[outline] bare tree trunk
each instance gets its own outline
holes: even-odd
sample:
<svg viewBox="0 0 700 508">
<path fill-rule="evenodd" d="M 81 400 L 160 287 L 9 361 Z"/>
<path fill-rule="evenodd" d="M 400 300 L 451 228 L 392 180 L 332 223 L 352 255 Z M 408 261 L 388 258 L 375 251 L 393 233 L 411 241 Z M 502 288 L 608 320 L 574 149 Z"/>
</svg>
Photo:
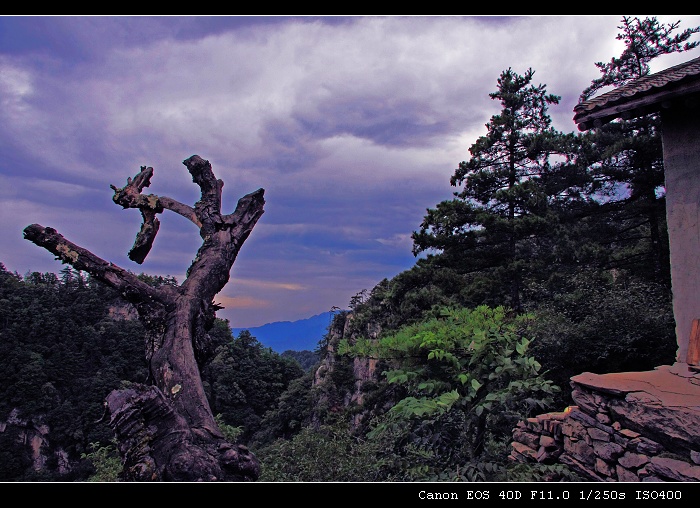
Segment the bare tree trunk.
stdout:
<svg viewBox="0 0 700 508">
<path fill-rule="evenodd" d="M 209 162 L 196 155 L 183 161 L 201 191 L 201 198 L 193 208 L 166 197 L 142 194 L 142 190 L 149 185 L 154 169 L 146 166 L 122 188 L 111 186 L 114 191 L 113 201 L 125 208 L 139 208 L 144 222 L 128 257 L 141 264 L 150 250 L 159 228 L 157 214 L 167 209 L 182 215 L 198 227 L 203 242 L 181 285 L 153 288 L 128 271 L 104 260 L 65 239 L 53 229 L 34 224 L 24 228 L 25 238 L 55 254 L 59 260 L 89 274 L 119 291 L 126 300 L 134 304 L 147 331 L 146 353 L 153 385 L 134 385 L 126 390 L 115 390 L 105 399 L 111 425 L 117 436 L 125 463 L 123 478 L 128 481 L 253 481 L 259 476 L 259 464 L 254 455 L 244 446 L 227 442 L 215 421 L 203 388 L 199 369 L 210 355 L 207 331 L 212 327 L 218 307 L 213 300 L 229 280 L 230 271 L 240 249 L 263 213 L 265 191 L 261 189 L 240 198 L 234 213 L 221 215 L 222 181 L 215 178 Z"/>
</svg>

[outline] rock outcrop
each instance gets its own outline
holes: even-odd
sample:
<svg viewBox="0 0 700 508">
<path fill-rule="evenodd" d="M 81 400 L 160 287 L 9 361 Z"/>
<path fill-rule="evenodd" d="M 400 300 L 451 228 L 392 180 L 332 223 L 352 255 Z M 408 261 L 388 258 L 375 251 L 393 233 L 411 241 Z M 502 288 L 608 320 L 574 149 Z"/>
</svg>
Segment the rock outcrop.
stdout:
<svg viewBox="0 0 700 508">
<path fill-rule="evenodd" d="M 62 448 L 51 449 L 48 437 L 50 429 L 47 425 L 36 423 L 30 420 L 21 418 L 17 409 L 12 409 L 5 422 L 0 422 L 0 433 L 10 436 L 22 451 L 28 454 L 33 470 L 37 473 L 45 472 L 50 458 L 56 463 L 51 469 L 61 475 L 68 474 L 72 468 L 66 452 Z"/>
<path fill-rule="evenodd" d="M 357 357 L 350 360 L 346 358 L 340 359 L 337 354 L 339 344 L 341 340 L 346 340 L 353 345 L 359 335 L 355 328 L 356 324 L 354 314 L 346 312 L 336 316 L 329 328 L 327 342 L 322 360 L 314 373 L 313 385 L 317 394 L 316 413 L 322 408 L 323 410 L 338 411 L 351 407 L 362 408 L 355 413 L 352 422 L 354 426 L 360 425 L 368 409 L 364 407 L 366 387 L 377 382 L 379 374 L 378 367 L 378 360 L 364 357 Z M 379 326 L 369 323 L 361 335 L 365 338 L 377 339 L 381 330 Z M 350 375 L 344 384 L 342 373 L 343 369 L 347 369 Z M 316 423 L 322 419 L 319 414 L 315 414 L 313 419 Z"/>
</svg>

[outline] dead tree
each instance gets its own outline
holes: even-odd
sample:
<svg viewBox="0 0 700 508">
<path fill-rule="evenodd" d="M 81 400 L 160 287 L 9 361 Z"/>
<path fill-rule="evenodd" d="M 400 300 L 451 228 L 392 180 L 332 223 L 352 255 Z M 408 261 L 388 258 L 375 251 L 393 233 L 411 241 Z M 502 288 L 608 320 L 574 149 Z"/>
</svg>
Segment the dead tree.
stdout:
<svg viewBox="0 0 700 508">
<path fill-rule="evenodd" d="M 192 207 L 167 197 L 141 193 L 150 183 L 154 168 L 142 166 L 138 174 L 122 188 L 111 186 L 114 191 L 113 201 L 124 208 L 138 208 L 144 220 L 128 257 L 141 264 L 150 250 L 159 227 L 158 214 L 167 209 L 186 218 L 198 227 L 202 243 L 184 281 L 178 286 L 166 285 L 156 288 L 144 282 L 132 273 L 100 258 L 67 240 L 54 229 L 33 224 L 25 228 L 23 237 L 55 254 L 59 260 L 87 273 L 117 290 L 123 298 L 134 305 L 146 329 L 146 358 L 150 367 L 150 385 L 135 384 L 128 389 L 112 391 L 106 398 L 105 404 L 110 425 L 115 433 L 124 462 L 123 481 L 255 481 L 259 475 L 259 465 L 255 456 L 244 446 L 228 442 L 216 423 L 206 396 L 199 370 L 210 354 L 208 333 L 220 308 L 213 300 L 229 280 L 230 271 L 240 249 L 264 211 L 264 189 L 259 189 L 241 198 L 232 214 L 221 215 L 222 180 L 216 178 L 208 161 L 195 154 L 183 162 L 201 191 L 201 199 Z"/>
</svg>

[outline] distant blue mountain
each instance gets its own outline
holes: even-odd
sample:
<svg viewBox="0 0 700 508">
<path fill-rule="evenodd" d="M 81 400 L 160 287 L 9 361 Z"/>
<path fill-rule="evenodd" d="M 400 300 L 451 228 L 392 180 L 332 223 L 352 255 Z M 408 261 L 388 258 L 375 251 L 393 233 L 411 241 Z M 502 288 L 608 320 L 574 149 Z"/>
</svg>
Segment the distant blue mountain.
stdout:
<svg viewBox="0 0 700 508">
<path fill-rule="evenodd" d="M 312 351 L 316 350 L 319 342 L 327 332 L 328 327 L 331 322 L 333 311 L 329 311 L 309 318 L 295 321 L 272 322 L 258 327 L 246 328 L 231 328 L 233 334 L 236 338 L 242 330 L 246 330 L 262 344 L 280 354 L 288 350 L 297 351 L 307 350 Z"/>
</svg>

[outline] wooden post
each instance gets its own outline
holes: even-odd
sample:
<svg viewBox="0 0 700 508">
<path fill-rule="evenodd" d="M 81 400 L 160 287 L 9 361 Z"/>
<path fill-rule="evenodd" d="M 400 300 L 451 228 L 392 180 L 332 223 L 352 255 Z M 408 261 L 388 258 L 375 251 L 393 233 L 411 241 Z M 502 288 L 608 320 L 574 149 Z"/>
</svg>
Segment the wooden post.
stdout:
<svg viewBox="0 0 700 508">
<path fill-rule="evenodd" d="M 691 329 L 686 357 L 686 363 L 690 366 L 700 369 L 700 319 L 693 319 Z"/>
</svg>

